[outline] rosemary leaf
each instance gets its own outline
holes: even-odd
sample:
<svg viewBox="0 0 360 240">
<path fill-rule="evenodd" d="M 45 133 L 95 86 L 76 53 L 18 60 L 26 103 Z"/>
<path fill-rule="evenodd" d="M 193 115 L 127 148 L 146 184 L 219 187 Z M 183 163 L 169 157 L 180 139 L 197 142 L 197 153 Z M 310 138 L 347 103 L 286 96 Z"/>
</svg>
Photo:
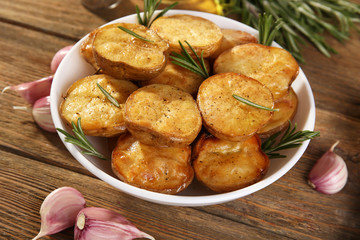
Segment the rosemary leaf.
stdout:
<svg viewBox="0 0 360 240">
<path fill-rule="evenodd" d="M 231 95 L 237 100 L 243 103 L 256 108 L 269 111 L 279 111 L 279 109 L 275 109 L 266 107 L 255 103 L 247 99 L 241 97 L 235 94 Z"/>
<path fill-rule="evenodd" d="M 120 26 L 118 26 L 118 28 L 127 33 L 137 38 L 147 42 L 155 42 L 151 40 L 149 40 L 143 37 L 128 29 L 124 27 Z"/>
<path fill-rule="evenodd" d="M 175 61 L 171 61 L 175 64 L 185 68 L 201 76 L 206 79 L 210 76 L 205 65 L 205 64 L 202 52 L 200 58 L 198 55 L 189 43 L 186 40 L 185 42 L 193 53 L 199 62 L 199 65 L 187 51 L 181 42 L 179 40 L 179 44 L 182 50 L 182 54 L 180 54 L 173 52 L 173 56 L 169 56 Z"/>
<path fill-rule="evenodd" d="M 153 15 L 154 13 L 162 2 L 161 0 L 144 0 L 144 12 L 142 17 L 141 17 L 139 9 L 139 8 L 136 4 L 136 11 L 137 15 L 138 23 L 147 27 L 150 27 L 153 22 L 158 18 L 162 16 L 168 11 L 174 7 L 179 3 L 177 2 L 176 2 L 170 5 L 164 9 L 157 15 L 154 18 Z"/>
<path fill-rule="evenodd" d="M 291 121 L 289 121 L 289 125 L 287 129 L 284 134 L 278 142 L 277 144 L 276 142 L 276 138 L 282 133 L 280 132 L 279 132 L 273 135 L 265 141 L 262 143 L 261 148 L 264 153 L 268 155 L 269 158 L 273 158 L 286 157 L 286 156 L 276 152 L 276 151 L 293 148 L 300 146 L 304 141 L 320 136 L 320 132 L 319 131 L 315 131 L 305 130 L 296 132 L 297 125 L 296 122 L 293 128 L 292 125 Z"/>
<path fill-rule="evenodd" d="M 67 142 L 75 145 L 87 151 L 82 151 L 83 155 L 84 154 L 95 156 L 103 160 L 107 160 L 102 154 L 97 151 L 94 147 L 88 140 L 84 134 L 84 133 L 81 126 L 81 118 L 78 118 L 77 123 L 77 127 L 74 122 L 71 123 L 72 125 L 75 136 L 73 136 L 65 131 L 65 130 L 58 128 L 55 129 L 64 135 L 65 135 L 65 142 Z"/>
<path fill-rule="evenodd" d="M 96 83 L 98 87 L 105 96 L 114 106 L 119 107 L 120 107 L 120 105 L 116 99 L 109 93 L 98 83 Z"/>
</svg>

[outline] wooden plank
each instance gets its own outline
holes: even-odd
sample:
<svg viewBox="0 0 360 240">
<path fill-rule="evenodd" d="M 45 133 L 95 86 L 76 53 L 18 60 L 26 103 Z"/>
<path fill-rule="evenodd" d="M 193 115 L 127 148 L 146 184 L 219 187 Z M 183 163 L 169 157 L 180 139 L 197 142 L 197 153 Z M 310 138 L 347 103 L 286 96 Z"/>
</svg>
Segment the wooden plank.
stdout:
<svg viewBox="0 0 360 240">
<path fill-rule="evenodd" d="M 146 202 L 122 193 L 99 180 L 54 166 L 41 163 L 6 152 L 1 151 L 0 172 L 1 190 L 0 203 L 1 219 L 6 219 L 6 226 L 4 221 L 0 221 L 0 225 L 4 230 L 1 234 L 2 239 L 28 239 L 35 236 L 40 226 L 39 210 L 42 202 L 48 193 L 59 187 L 68 186 L 76 188 L 82 193 L 87 202 L 87 206 L 101 207 L 111 209 L 126 217 L 140 229 L 152 235 L 157 239 L 219 239 L 219 236 L 223 239 L 263 239 L 264 235 L 267 239 L 287 239 L 280 235 L 257 228 L 261 221 L 254 226 L 222 218 L 222 215 L 218 216 L 211 214 L 197 208 L 192 208 L 169 206 Z M 50 239 L 73 239 L 71 228 L 61 233 L 55 235 Z"/>
</svg>

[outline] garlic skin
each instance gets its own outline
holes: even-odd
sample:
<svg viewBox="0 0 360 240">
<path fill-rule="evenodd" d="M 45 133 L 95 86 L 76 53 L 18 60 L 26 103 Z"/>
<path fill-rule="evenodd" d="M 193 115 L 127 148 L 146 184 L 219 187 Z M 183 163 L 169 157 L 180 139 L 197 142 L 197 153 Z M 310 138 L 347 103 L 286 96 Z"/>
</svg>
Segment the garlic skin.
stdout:
<svg viewBox="0 0 360 240">
<path fill-rule="evenodd" d="M 57 189 L 52 192 L 47 196 L 42 204 L 40 209 L 41 223 L 41 228 L 39 234 L 32 240 L 35 240 L 45 236 L 57 233 L 67 228 L 71 227 L 75 225 L 76 217 L 80 210 L 84 208 L 86 204 L 85 200 L 81 193 L 77 190 L 71 187 L 62 187 Z"/>
<path fill-rule="evenodd" d="M 53 80 L 53 76 L 49 76 L 41 79 L 30 82 L 24 83 L 18 85 L 10 86 L 5 87 L 2 91 L 2 93 L 3 93 L 9 89 L 15 91 L 21 95 L 29 104 L 32 104 L 37 100 L 43 97 L 48 96 L 50 95 L 50 91 L 52 82 Z"/>
<path fill-rule="evenodd" d="M 51 115 L 50 106 L 50 96 L 46 96 L 37 100 L 34 104 L 32 110 L 32 114 L 35 121 L 41 128 L 49 132 L 56 132 L 56 129 L 53 123 Z"/>
<path fill-rule="evenodd" d="M 153 237 L 139 230 L 129 221 L 121 215 L 111 210 L 106 209 L 102 208 L 92 207 L 81 209 L 78 215 L 74 231 L 74 240 L 119 240 L 117 239 L 125 240 L 129 240 L 139 238 L 145 238 L 155 240 Z"/>
<path fill-rule="evenodd" d="M 348 176 L 348 172 L 345 161 L 338 155 L 333 152 L 334 149 L 340 141 L 337 141 L 317 162 L 309 173 L 308 180 L 309 185 L 313 187 L 316 190 L 322 193 L 327 194 L 334 194 L 340 191 L 345 185 L 347 181 Z"/>
<path fill-rule="evenodd" d="M 56 52 L 52 59 L 50 66 L 51 72 L 54 73 L 55 73 L 60 63 L 68 52 L 70 51 L 73 46 L 74 45 L 70 45 L 63 48 Z"/>
</svg>

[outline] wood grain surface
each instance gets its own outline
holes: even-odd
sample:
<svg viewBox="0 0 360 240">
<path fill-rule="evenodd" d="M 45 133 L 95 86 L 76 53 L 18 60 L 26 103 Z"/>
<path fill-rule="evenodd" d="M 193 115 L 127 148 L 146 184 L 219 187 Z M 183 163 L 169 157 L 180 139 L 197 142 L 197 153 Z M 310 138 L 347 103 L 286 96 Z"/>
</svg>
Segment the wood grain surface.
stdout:
<svg viewBox="0 0 360 240">
<path fill-rule="evenodd" d="M 43 200 L 52 190 L 64 186 L 70 186 L 77 189 L 84 195 L 88 206 L 104 207 L 119 212 L 139 228 L 158 239 L 335 239 L 360 239 L 360 75 L 360 36 L 354 30 L 348 42 L 340 43 L 327 36 L 327 41 L 336 47 L 338 54 L 328 58 L 319 53 L 311 44 L 304 46 L 303 52 L 306 63 L 301 66 L 309 81 L 314 94 L 316 106 L 316 130 L 321 132 L 321 137 L 311 141 L 307 150 L 300 160 L 287 174 L 266 188 L 248 196 L 222 204 L 200 207 L 180 207 L 161 205 L 138 199 L 121 192 L 95 177 L 79 164 L 66 149 L 57 134 L 45 132 L 34 123 L 31 113 L 27 111 L 15 110 L 11 106 L 28 106 L 16 92 L 8 91 L 0 96 L 0 239 L 31 239 L 36 235 L 40 227 L 39 210 Z M 0 90 L 5 87 L 35 80 L 50 75 L 50 62 L 55 52 L 65 46 L 75 43 L 94 28 L 114 19 L 134 12 L 135 4 L 143 5 L 141 0 L 124 0 L 116 9 L 99 12 L 92 12 L 82 6 L 79 1 L 65 0 L 0 0 Z M 316 192 L 307 185 L 306 177 L 315 162 L 337 140 L 341 141 L 335 151 L 345 159 L 349 172 L 348 183 L 342 191 L 334 195 L 326 195 Z M 73 239 L 73 229 L 69 229 L 42 239 Z M 195 5 L 191 5 L 192 9 L 197 10 Z M 179 8 L 188 8 L 183 4 Z"/>
</svg>

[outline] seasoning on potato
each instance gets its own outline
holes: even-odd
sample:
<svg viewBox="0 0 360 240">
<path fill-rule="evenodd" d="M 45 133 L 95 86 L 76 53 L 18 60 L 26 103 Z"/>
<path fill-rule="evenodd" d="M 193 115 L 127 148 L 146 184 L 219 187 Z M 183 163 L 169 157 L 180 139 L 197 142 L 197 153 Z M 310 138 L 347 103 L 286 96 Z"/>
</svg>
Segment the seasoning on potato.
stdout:
<svg viewBox="0 0 360 240">
<path fill-rule="evenodd" d="M 214 73 L 235 72 L 256 79 L 268 87 L 271 91 L 274 97 L 275 101 L 285 96 L 288 92 L 289 87 L 298 75 L 299 69 L 299 65 L 291 54 L 286 50 L 276 47 L 270 47 L 255 43 L 247 43 L 249 44 L 238 45 L 219 55 L 214 64 Z"/>
<path fill-rule="evenodd" d="M 192 182 L 194 175 L 193 169 L 190 163 L 191 155 L 191 150 L 190 146 L 180 147 L 160 147 L 147 145 L 140 142 L 130 134 L 128 133 L 120 136 L 116 146 L 112 153 L 112 168 L 114 173 L 123 181 L 130 184 L 147 190 L 169 194 L 175 194 L 180 192 L 183 190 Z"/>
<path fill-rule="evenodd" d="M 92 45 L 93 45 L 93 55 L 97 66 L 102 69 L 103 72 L 116 78 L 132 80 L 147 80 L 156 77 L 164 68 L 166 64 L 169 52 L 168 51 L 169 45 L 153 31 L 139 24 L 122 23 L 118 23 L 98 29 L 95 33 Z M 142 40 L 120 29 L 119 26 L 123 27 L 150 41 Z"/>
<path fill-rule="evenodd" d="M 200 86 L 197 97 L 197 103 L 203 119 L 203 124 L 210 133 L 223 140 L 232 141 L 241 141 L 255 134 L 261 127 L 267 123 L 274 112 L 256 108 L 245 104 L 237 100 L 232 96 L 235 94 L 252 102 L 268 108 L 273 108 L 274 104 L 273 97 L 269 89 L 257 80 L 235 73 L 220 73 L 212 76 L 204 81 Z"/>
<path fill-rule="evenodd" d="M 208 136 L 203 133 L 196 143 L 193 152 L 193 163 L 196 179 L 210 189 L 217 192 L 227 192 L 237 190 L 248 186 L 261 180 L 269 168 L 269 160 L 266 154 L 261 151 L 261 143 L 259 137 L 255 135 L 245 141 L 233 142 L 221 140 L 213 136 Z"/>
<path fill-rule="evenodd" d="M 143 143 L 151 145 L 162 146 L 181 146 L 188 145 L 194 141 L 201 129 L 202 125 L 201 116 L 195 101 L 190 94 L 178 88 L 169 85 L 157 84 L 153 84 L 138 89 L 129 96 L 125 104 L 125 120 L 127 129 L 138 139 Z"/>
<path fill-rule="evenodd" d="M 124 116 L 124 105 L 127 98 L 130 94 L 138 88 L 136 85 L 129 81 L 116 79 L 107 75 L 102 74 L 98 75 L 93 75 L 81 79 L 72 84 L 68 90 L 60 107 L 61 116 L 70 127 L 72 122 L 76 122 L 80 116 L 82 120 L 82 129 L 86 135 L 109 137 L 118 135 L 126 131 Z M 120 105 L 119 108 L 113 105 L 100 90 L 96 83 L 100 85 L 117 100 Z"/>
<path fill-rule="evenodd" d="M 221 30 L 217 25 L 210 21 L 206 19 L 200 17 L 182 14 L 167 16 L 161 17 L 154 21 L 150 28 L 156 32 L 159 36 L 168 42 L 170 47 L 170 51 L 173 52 L 181 53 L 181 48 L 179 45 L 179 41 L 183 42 L 185 40 L 190 43 L 190 44 L 198 55 L 200 56 L 203 51 L 203 57 L 208 57 L 212 55 L 220 46 L 223 36 Z M 190 53 L 189 47 L 185 46 L 186 50 Z"/>
</svg>

